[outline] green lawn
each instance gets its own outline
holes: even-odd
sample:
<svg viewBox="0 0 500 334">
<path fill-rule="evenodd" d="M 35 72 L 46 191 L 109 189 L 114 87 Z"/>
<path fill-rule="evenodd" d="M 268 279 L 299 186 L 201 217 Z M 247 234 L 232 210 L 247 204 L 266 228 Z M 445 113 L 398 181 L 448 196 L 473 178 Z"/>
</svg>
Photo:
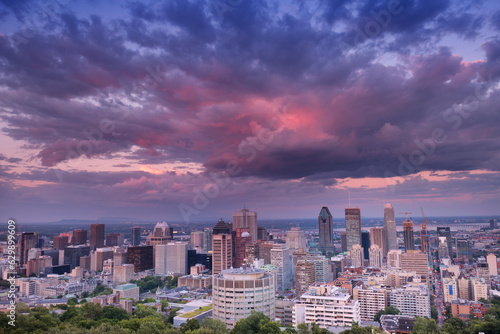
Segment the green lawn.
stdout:
<svg viewBox="0 0 500 334">
<path fill-rule="evenodd" d="M 180 315 L 180 317 L 189 318 L 196 316 L 211 309 L 212 309 L 212 305 L 207 305 L 209 306 L 205 306 L 193 311 L 186 313 L 182 315 Z"/>
</svg>

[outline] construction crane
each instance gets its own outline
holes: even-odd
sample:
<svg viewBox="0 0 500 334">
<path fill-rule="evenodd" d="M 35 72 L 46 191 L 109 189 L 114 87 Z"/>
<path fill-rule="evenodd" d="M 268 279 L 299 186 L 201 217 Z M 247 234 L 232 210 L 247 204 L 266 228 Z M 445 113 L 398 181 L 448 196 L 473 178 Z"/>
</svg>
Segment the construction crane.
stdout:
<svg viewBox="0 0 500 334">
<path fill-rule="evenodd" d="M 406 216 L 406 221 L 408 221 L 408 214 L 413 214 L 410 212 L 399 212 L 399 214 L 405 214 Z"/>
</svg>

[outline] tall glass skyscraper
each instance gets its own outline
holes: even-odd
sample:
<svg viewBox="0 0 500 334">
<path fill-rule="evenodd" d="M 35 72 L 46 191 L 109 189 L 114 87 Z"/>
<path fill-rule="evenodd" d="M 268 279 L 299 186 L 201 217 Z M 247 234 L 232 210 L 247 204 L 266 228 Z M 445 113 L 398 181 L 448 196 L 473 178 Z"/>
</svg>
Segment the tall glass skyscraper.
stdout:
<svg viewBox="0 0 500 334">
<path fill-rule="evenodd" d="M 387 246 L 387 250 L 397 250 L 398 248 L 396 226 L 394 210 L 393 206 L 389 203 L 387 203 L 384 208 L 384 225 L 386 232 Z"/>
<path fill-rule="evenodd" d="M 322 207 L 318 217 L 319 237 L 319 250 L 325 254 L 328 252 L 334 252 L 333 233 L 333 221 L 332 216 L 328 208 L 329 207 Z"/>
<path fill-rule="evenodd" d="M 356 207 L 354 208 L 345 208 L 345 213 L 346 235 L 347 249 L 349 250 L 355 245 L 362 245 L 361 228 L 360 207 Z"/>
<path fill-rule="evenodd" d="M 407 221 L 403 222 L 404 238 L 405 251 L 407 252 L 411 250 L 414 250 L 414 237 L 413 222 L 410 220 L 405 220 Z"/>
</svg>

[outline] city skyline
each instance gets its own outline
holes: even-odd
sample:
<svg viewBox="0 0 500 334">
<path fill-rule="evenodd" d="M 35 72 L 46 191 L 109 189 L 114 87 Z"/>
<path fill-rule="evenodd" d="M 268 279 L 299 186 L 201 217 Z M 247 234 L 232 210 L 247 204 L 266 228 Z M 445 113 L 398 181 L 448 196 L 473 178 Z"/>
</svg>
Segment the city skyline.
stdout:
<svg viewBox="0 0 500 334">
<path fill-rule="evenodd" d="M 499 102 L 500 98 L 500 6 L 493 0 L 466 3 L 459 1 L 340 2 L 263 0 L 258 2 L 236 1 L 223 11 L 208 1 L 125 2 L 79 0 L 47 7 L 37 2 L 5 2 L 0 5 L 0 142 L 2 149 L 0 156 L 0 220 L 15 219 L 23 223 L 107 217 L 193 222 L 215 217 L 224 217 L 244 206 L 259 212 L 259 218 L 314 218 L 319 207 L 328 206 L 336 218 L 345 207 L 360 206 L 365 217 L 381 217 L 385 203 L 416 213 L 421 206 L 429 216 L 487 216 L 500 214 Z"/>
</svg>

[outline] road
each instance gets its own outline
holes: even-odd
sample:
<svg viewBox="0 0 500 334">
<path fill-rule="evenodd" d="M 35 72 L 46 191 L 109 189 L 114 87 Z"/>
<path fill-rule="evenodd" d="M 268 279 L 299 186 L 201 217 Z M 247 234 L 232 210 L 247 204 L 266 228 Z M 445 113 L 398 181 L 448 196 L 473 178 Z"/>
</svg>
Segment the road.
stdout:
<svg viewBox="0 0 500 334">
<path fill-rule="evenodd" d="M 436 273 L 434 273 L 434 283 L 436 290 L 436 292 L 434 296 L 434 305 L 436 308 L 438 312 L 438 325 L 441 326 L 444 324 L 445 317 L 444 314 L 444 302 L 443 289 L 440 275 Z"/>
</svg>

